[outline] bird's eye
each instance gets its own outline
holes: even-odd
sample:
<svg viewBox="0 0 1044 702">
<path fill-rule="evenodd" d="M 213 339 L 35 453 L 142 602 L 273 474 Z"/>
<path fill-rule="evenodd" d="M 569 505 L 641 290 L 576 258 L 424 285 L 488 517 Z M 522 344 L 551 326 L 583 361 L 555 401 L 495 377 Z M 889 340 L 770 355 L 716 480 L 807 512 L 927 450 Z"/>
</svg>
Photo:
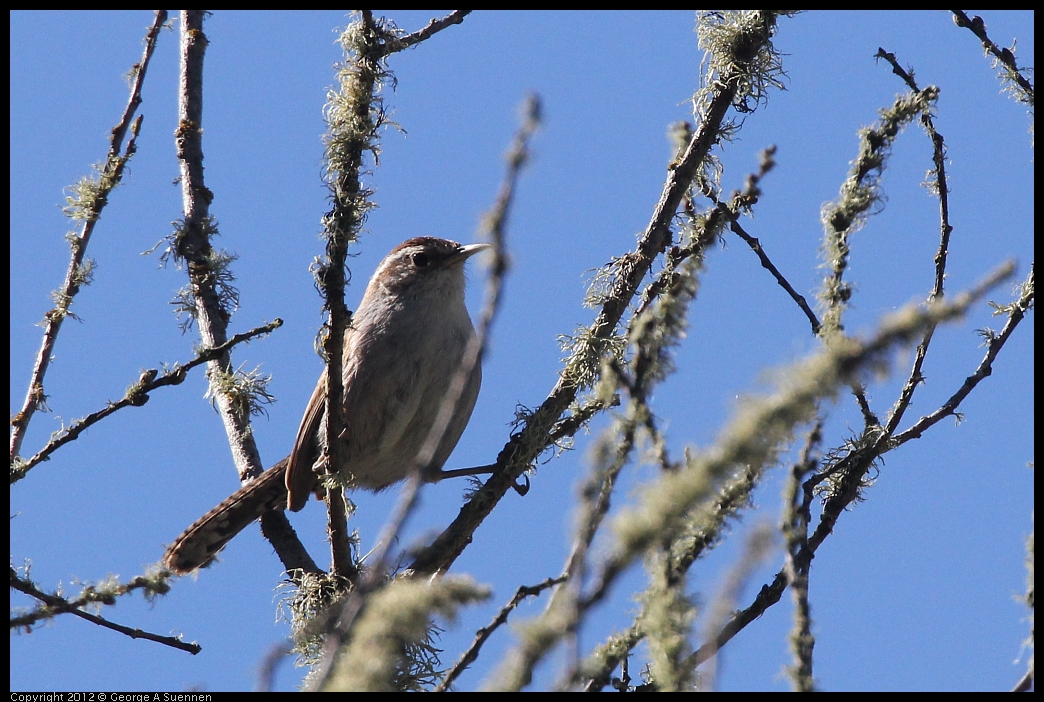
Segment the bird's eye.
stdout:
<svg viewBox="0 0 1044 702">
<path fill-rule="evenodd" d="M 426 252 L 420 252 L 412 255 L 412 261 L 417 268 L 427 268 L 432 262 L 432 258 L 430 254 Z"/>
</svg>

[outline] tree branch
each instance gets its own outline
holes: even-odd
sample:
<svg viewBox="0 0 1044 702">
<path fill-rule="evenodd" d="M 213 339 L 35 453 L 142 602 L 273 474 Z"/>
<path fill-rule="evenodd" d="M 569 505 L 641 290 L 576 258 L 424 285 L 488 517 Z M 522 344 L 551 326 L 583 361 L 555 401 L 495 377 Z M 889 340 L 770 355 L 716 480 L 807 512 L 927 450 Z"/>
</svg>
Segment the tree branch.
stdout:
<svg viewBox="0 0 1044 702">
<path fill-rule="evenodd" d="M 57 306 L 46 313 L 46 320 L 42 342 L 31 373 L 28 392 L 21 408 L 11 420 L 10 461 L 14 462 L 20 451 L 25 434 L 33 414 L 45 406 L 44 380 L 63 320 L 71 314 L 70 307 L 81 286 L 90 283 L 92 262 L 85 258 L 87 246 L 111 192 L 121 181 L 126 164 L 136 151 L 136 141 L 142 122 L 141 116 L 132 122 L 132 118 L 141 102 L 141 88 L 162 27 L 167 18 L 166 10 L 157 10 L 153 24 L 147 33 L 142 58 L 132 69 L 134 79 L 128 103 L 120 120 L 111 133 L 109 154 L 97 180 L 83 179 L 73 189 L 75 195 L 69 198 L 65 213 L 72 218 L 85 221 L 80 234 L 71 233 L 67 235 L 71 248 L 71 259 L 62 288 L 54 294 Z M 133 133 L 122 156 L 120 150 L 129 125 Z"/>
</svg>

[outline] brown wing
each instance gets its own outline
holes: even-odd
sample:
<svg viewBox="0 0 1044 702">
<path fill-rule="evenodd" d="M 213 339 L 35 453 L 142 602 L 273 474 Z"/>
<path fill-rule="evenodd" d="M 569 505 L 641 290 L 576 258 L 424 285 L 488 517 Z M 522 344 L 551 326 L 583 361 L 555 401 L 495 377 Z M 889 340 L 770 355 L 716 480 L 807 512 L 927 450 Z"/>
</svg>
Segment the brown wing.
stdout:
<svg viewBox="0 0 1044 702">
<path fill-rule="evenodd" d="M 314 390 L 301 422 L 292 452 L 288 458 L 285 482 L 287 493 L 287 505 L 293 511 L 299 511 L 304 507 L 316 485 L 317 479 L 312 467 L 318 456 L 319 446 L 318 442 L 325 410 L 327 387 L 327 371 L 324 369 Z"/>
</svg>

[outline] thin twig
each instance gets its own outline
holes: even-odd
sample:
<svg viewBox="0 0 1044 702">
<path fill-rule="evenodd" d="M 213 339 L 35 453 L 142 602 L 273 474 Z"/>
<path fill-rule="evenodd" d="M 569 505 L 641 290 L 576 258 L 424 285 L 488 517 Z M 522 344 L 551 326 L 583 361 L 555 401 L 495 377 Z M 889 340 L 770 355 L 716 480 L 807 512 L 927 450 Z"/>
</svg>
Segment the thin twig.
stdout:
<svg viewBox="0 0 1044 702">
<path fill-rule="evenodd" d="M 891 107 L 881 112 L 881 118 L 871 127 L 861 130 L 859 151 L 835 201 L 823 209 L 822 216 L 825 231 L 823 251 L 829 271 L 823 282 L 819 296 L 825 310 L 822 321 L 827 333 L 833 334 L 842 329 L 842 318 L 852 294 L 851 285 L 843 281 L 850 257 L 849 239 L 865 222 L 881 199 L 880 179 L 891 147 L 901 130 L 916 116 L 931 108 L 938 96 L 938 88 L 929 86 L 923 90 L 898 96 Z"/>
<path fill-rule="evenodd" d="M 611 407 L 617 407 L 620 403 L 620 398 L 617 394 L 607 402 L 594 400 L 585 404 L 578 408 L 571 414 L 558 422 L 548 434 L 553 443 L 557 443 L 562 440 L 573 436 L 582 428 L 597 414 Z"/>
<path fill-rule="evenodd" d="M 922 417 L 908 429 L 893 436 L 890 441 L 893 448 L 913 439 L 919 438 L 926 430 L 946 417 L 957 414 L 956 410 L 973 389 L 984 379 L 992 374 L 992 365 L 1003 347 L 1034 302 L 1034 270 L 1032 266 L 1027 278 L 1021 286 L 1019 297 L 1015 302 L 1008 306 L 1008 317 L 1003 328 L 999 334 L 987 333 L 987 352 L 974 372 L 966 378 L 961 387 L 942 405 L 929 415 Z"/>
<path fill-rule="evenodd" d="M 502 608 L 489 624 L 477 630 L 475 637 L 471 645 L 458 660 L 445 674 L 433 691 L 438 692 L 448 691 L 453 682 L 477 659 L 482 646 L 491 637 L 495 630 L 507 622 L 509 614 L 527 597 L 538 596 L 543 590 L 565 582 L 567 576 L 560 576 L 556 578 L 548 578 L 544 581 L 534 586 L 520 586 L 511 601 Z"/>
<path fill-rule="evenodd" d="M 61 446 L 75 440 L 86 429 L 119 410 L 129 406 L 141 407 L 148 402 L 150 392 L 161 387 L 179 385 L 184 381 L 189 370 L 206 362 L 219 358 L 235 345 L 269 333 L 282 325 L 282 320 L 277 318 L 273 322 L 237 335 L 217 347 L 200 351 L 195 358 L 184 364 L 176 364 L 160 376 L 155 368 L 144 371 L 137 381 L 129 387 L 122 399 L 107 403 L 106 407 L 74 422 L 55 436 L 36 454 L 23 462 L 15 461 L 12 465 L 10 477 L 12 484 L 23 478 L 31 468 L 44 461 Z"/>
<path fill-rule="evenodd" d="M 609 510 L 617 478 L 634 451 L 637 428 L 634 415 L 635 403 L 632 398 L 625 416 L 618 419 L 615 431 L 616 441 L 611 455 L 604 455 L 597 463 L 582 490 L 576 532 L 563 574 L 569 585 L 559 589 L 548 604 L 546 614 L 550 615 L 553 607 L 566 614 L 559 616 L 569 628 L 561 634 L 569 634 L 575 643 L 575 631 L 586 608 L 580 604 L 580 590 L 587 571 L 587 558 L 591 545 Z M 531 659 L 526 665 L 531 668 L 543 651 L 527 652 Z M 573 654 L 571 667 L 576 668 L 579 664 L 578 656 Z M 616 366 L 619 375 L 623 372 Z"/>
<path fill-rule="evenodd" d="M 371 10 L 361 10 L 358 19 L 340 35 L 340 42 L 348 58 L 338 71 L 339 89 L 326 104 L 327 127 L 324 176 L 333 208 L 323 217 L 324 235 L 326 240 L 325 259 L 316 266 L 315 277 L 329 317 L 323 330 L 322 351 L 325 357 L 327 382 L 323 429 L 327 441 L 321 442 L 319 459 L 328 474 L 336 475 L 344 465 L 343 416 L 343 342 L 352 317 L 344 302 L 346 256 L 348 244 L 356 240 L 370 206 L 368 199 L 371 193 L 360 181 L 365 153 L 375 151 L 384 112 L 378 88 L 392 76 L 384 69 L 380 52 L 382 44 L 394 34 L 383 21 L 376 21 Z M 347 630 L 338 626 L 339 617 L 348 616 L 353 620 L 361 609 L 360 584 L 356 583 L 348 600 L 324 613 L 320 631 L 327 632 L 322 656 L 313 673 L 309 688 L 320 691 L 333 670 L 333 663 L 340 648 L 347 639 Z M 341 546 L 349 540 L 342 499 L 332 493 L 341 489 L 330 485 L 326 502 L 328 534 L 335 557 L 333 577 L 358 574 L 342 560 L 347 557 Z"/>
<path fill-rule="evenodd" d="M 726 573 L 717 593 L 710 603 L 710 612 L 707 627 L 709 631 L 716 631 L 734 609 L 736 601 L 754 572 L 762 563 L 772 550 L 774 532 L 770 524 L 761 524 L 753 528 L 747 538 L 740 556 Z M 717 671 L 717 665 L 707 675 L 713 689 Z M 695 666 L 687 659 L 682 665 L 690 670 L 695 670 Z M 710 660 L 716 659 L 713 651 Z"/>
<path fill-rule="evenodd" d="M 822 320 L 824 332 L 832 336 L 843 330 L 842 320 L 852 294 L 852 285 L 843 281 L 849 263 L 850 253 L 850 239 L 863 225 L 881 199 L 881 175 L 891 147 L 899 133 L 917 114 L 924 114 L 936 103 L 939 91 L 934 85 L 922 90 L 916 90 L 909 94 L 898 96 L 891 107 L 881 113 L 881 117 L 872 127 L 861 130 L 859 152 L 846 179 L 842 185 L 837 200 L 824 207 L 822 217 L 825 232 L 823 250 L 830 272 L 824 278 L 819 297 L 825 309 Z M 881 424 L 871 408 L 860 383 L 855 382 L 852 386 L 867 429 Z"/>
<path fill-rule="evenodd" d="M 1013 52 L 1007 48 L 1000 49 L 988 36 L 985 29 L 985 23 L 979 15 L 971 18 L 962 10 L 951 10 L 954 16 L 954 21 L 957 26 L 967 28 L 979 39 L 987 53 L 993 55 L 996 60 L 1005 66 L 1008 75 L 1021 89 L 1028 99 L 1028 103 L 1032 107 L 1034 103 L 1034 86 L 1023 76 L 1022 71 L 1018 66 Z"/>
<path fill-rule="evenodd" d="M 464 18 L 473 10 L 456 10 L 441 19 L 434 18 L 422 29 L 403 37 L 386 41 L 378 51 L 378 55 L 383 57 L 413 46 L 429 38 L 436 33 L 453 25 L 462 23 Z"/>
<path fill-rule="evenodd" d="M 353 541 L 349 533 L 347 523 L 347 508 L 343 492 L 338 489 L 328 489 L 326 498 L 328 523 L 327 528 L 327 534 L 331 550 L 331 575 L 342 577 L 350 582 L 354 582 L 358 575 L 359 570 L 354 559 L 352 549 Z"/>
<path fill-rule="evenodd" d="M 150 585 L 145 578 L 137 578 L 127 585 L 122 585 L 111 592 L 85 591 L 84 595 L 72 601 L 62 597 L 43 592 L 26 578 L 20 578 L 12 567 L 10 573 L 10 587 L 43 602 L 45 607 L 11 619 L 11 628 L 30 628 L 33 623 L 42 619 L 51 618 L 57 614 L 68 613 L 135 639 L 145 639 L 195 654 L 202 650 L 199 645 L 186 643 L 175 637 L 162 636 L 136 628 L 131 628 L 115 623 L 93 614 L 83 611 L 81 607 L 97 602 L 112 605 L 116 596 L 128 593 L 136 589 L 148 589 Z"/>
<path fill-rule="evenodd" d="M 805 692 L 814 692 L 812 656 L 815 640 L 811 631 L 811 619 L 808 586 L 811 556 L 808 552 L 808 527 L 811 520 L 810 510 L 813 494 L 810 488 L 801 489 L 807 475 L 815 471 L 818 462 L 813 456 L 822 439 L 822 420 L 819 420 L 809 433 L 800 458 L 792 465 L 785 488 L 782 530 L 785 542 L 785 567 L 794 602 L 793 626 L 789 637 L 794 663 L 788 670 L 794 691 Z"/>
<path fill-rule="evenodd" d="M 271 646 L 263 660 L 259 669 L 257 687 L 256 692 L 272 692 L 274 687 L 275 675 L 280 665 L 285 661 L 292 651 L 291 647 L 286 643 L 282 643 Z"/>
<path fill-rule="evenodd" d="M 737 219 L 731 219 L 730 224 L 731 231 L 745 241 L 751 249 L 758 257 L 762 267 L 769 271 L 780 285 L 795 302 L 808 319 L 811 325 L 813 334 L 818 334 L 821 324 L 803 296 L 799 294 L 774 265 L 768 257 L 759 240 L 746 232 Z"/>
<path fill-rule="evenodd" d="M 730 229 L 745 242 L 758 257 L 762 267 L 769 271 L 780 285 L 794 301 L 810 321 L 813 334 L 819 334 L 821 323 L 803 296 L 799 294 L 771 261 L 758 239 L 746 232 L 739 222 L 740 211 L 748 211 L 760 198 L 760 181 L 775 167 L 776 146 L 770 146 L 761 152 L 759 171 L 747 176 L 743 192 L 734 194 L 725 211 L 730 223 Z"/>
<path fill-rule="evenodd" d="M 95 186 L 97 190 L 88 202 L 84 200 L 82 190 L 77 196 L 77 202 L 69 202 L 77 217 L 85 220 L 80 235 L 70 234 L 71 259 L 62 288 L 55 295 L 57 306 L 46 314 L 45 328 L 40 348 L 31 373 L 28 392 L 21 408 L 11 420 L 10 458 L 13 463 L 18 455 L 33 413 L 45 406 L 44 380 L 63 320 L 72 313 L 69 309 L 81 286 L 86 283 L 85 255 L 91 236 L 112 191 L 121 181 L 126 164 L 136 151 L 136 139 L 141 126 L 141 116 L 132 121 L 134 113 L 141 102 L 141 88 L 161 29 L 167 18 L 166 10 L 157 10 L 154 21 L 147 34 L 141 60 L 133 67 L 134 79 L 128 103 L 118 124 L 111 132 L 109 154 Z M 133 135 L 121 157 L 120 150 L 129 125 Z"/>
<path fill-rule="evenodd" d="M 347 246 L 356 239 L 366 217 L 370 191 L 361 184 L 360 177 L 366 152 L 375 150 L 384 110 L 377 89 L 389 77 L 382 66 L 379 51 L 385 32 L 370 10 L 362 10 L 360 19 L 352 26 L 359 31 L 342 33 L 340 41 L 350 58 L 339 71 L 340 86 L 336 100 L 327 101 L 326 180 L 333 209 L 324 216 L 325 259 L 316 272 L 317 283 L 329 316 L 323 331 L 322 349 L 326 362 L 326 398 L 322 429 L 328 440 L 320 444 L 320 460 L 328 474 L 337 474 L 344 464 L 343 417 L 343 352 L 344 336 L 352 320 L 345 301 Z M 338 534 L 334 530 L 347 527 L 342 513 L 344 506 L 337 498 L 326 502 L 328 530 L 332 544 L 346 543 L 348 533 Z M 355 567 L 336 561 L 332 569 L 346 568 L 344 575 Z"/>
<path fill-rule="evenodd" d="M 931 185 L 938 196 L 940 205 L 940 242 L 935 258 L 935 283 L 927 301 L 931 302 L 943 296 L 950 237 L 953 229 L 949 221 L 949 194 L 945 171 L 946 157 L 944 138 L 937 132 L 930 110 L 925 110 L 921 116 L 921 120 L 933 144 L 934 180 Z M 898 399 L 889 416 L 885 429 L 885 436 L 890 437 L 896 430 L 911 402 L 918 386 L 923 382 L 922 367 L 934 334 L 934 328 L 928 328 L 917 348 L 913 365 Z M 892 67 L 893 73 L 901 77 L 911 90 L 920 92 L 911 70 L 907 71 L 900 66 L 894 54 L 879 48 L 876 57 L 886 60 Z"/>
</svg>

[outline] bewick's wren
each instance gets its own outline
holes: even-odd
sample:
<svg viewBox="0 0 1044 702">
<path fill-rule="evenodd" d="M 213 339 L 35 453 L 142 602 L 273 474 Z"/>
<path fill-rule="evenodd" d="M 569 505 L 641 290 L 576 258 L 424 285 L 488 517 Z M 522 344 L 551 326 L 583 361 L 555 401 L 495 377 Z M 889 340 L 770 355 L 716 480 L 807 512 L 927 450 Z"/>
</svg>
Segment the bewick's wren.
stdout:
<svg viewBox="0 0 1044 702">
<path fill-rule="evenodd" d="M 345 447 L 343 472 L 352 486 L 378 491 L 406 478 L 416 467 L 416 463 L 475 332 L 464 303 L 464 261 L 489 245 L 477 244 L 465 246 L 443 239 L 423 237 L 408 240 L 391 251 L 374 273 L 344 338 L 343 365 Z M 180 574 L 211 563 L 216 553 L 246 526 L 267 511 L 281 509 L 301 510 L 321 479 L 313 469 L 326 439 L 323 435 L 327 378 L 324 370 L 311 397 L 290 455 L 249 483 L 190 526 L 165 553 L 164 566 Z M 421 470 L 423 479 L 434 482 L 448 475 L 440 470 L 459 440 L 472 412 L 481 384 L 481 367 L 475 363 L 433 457 Z"/>
</svg>

